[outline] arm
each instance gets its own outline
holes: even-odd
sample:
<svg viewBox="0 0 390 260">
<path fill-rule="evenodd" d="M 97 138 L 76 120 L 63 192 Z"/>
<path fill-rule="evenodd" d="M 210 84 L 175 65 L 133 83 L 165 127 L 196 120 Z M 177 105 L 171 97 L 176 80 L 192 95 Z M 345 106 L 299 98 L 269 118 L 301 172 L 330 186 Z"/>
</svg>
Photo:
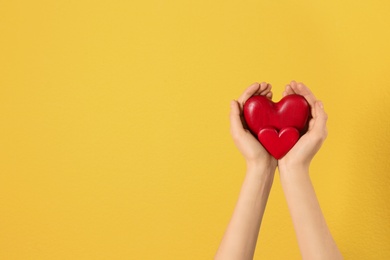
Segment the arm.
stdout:
<svg viewBox="0 0 390 260">
<path fill-rule="evenodd" d="M 239 260 L 244 259 L 253 259 L 255 249 L 258 235 L 262 219 L 273 180 L 274 176 L 274 169 L 267 169 L 260 165 L 258 168 L 248 168 L 236 206 L 217 253 L 215 259 L 235 259 Z"/>
<path fill-rule="evenodd" d="M 308 88 L 301 83 L 298 84 L 294 81 L 286 87 L 285 95 L 296 93 L 304 96 L 309 103 L 312 109 L 312 118 L 309 123 L 309 130 L 297 143 L 289 152 L 287 155 L 278 161 L 281 182 L 285 195 L 297 237 L 299 246 L 303 259 L 329 259 L 334 260 L 343 258 L 329 230 L 317 199 L 309 174 L 309 165 L 314 156 L 320 148 L 327 135 L 326 125 L 327 117 L 321 102 L 316 100 L 314 96 Z"/>
<path fill-rule="evenodd" d="M 242 260 L 249 259 L 253 259 L 254 252 L 261 223 L 272 184 L 277 163 L 275 159 L 269 155 L 266 151 L 250 132 L 244 126 L 242 119 L 242 108 L 247 99 L 253 95 L 263 95 L 272 98 L 271 85 L 264 83 L 259 84 L 255 83 L 250 86 L 237 101 L 232 101 L 231 106 L 230 120 L 232 137 L 237 147 L 243 155 L 246 161 L 247 167 L 246 175 L 232 216 L 218 250 L 214 259 L 237 259 Z"/>
</svg>

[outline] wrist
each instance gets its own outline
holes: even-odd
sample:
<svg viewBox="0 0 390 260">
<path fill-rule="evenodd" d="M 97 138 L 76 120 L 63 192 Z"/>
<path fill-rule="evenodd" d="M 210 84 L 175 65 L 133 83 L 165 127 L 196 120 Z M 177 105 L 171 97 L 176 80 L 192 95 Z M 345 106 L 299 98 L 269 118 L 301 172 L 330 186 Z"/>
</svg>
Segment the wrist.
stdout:
<svg viewBox="0 0 390 260">
<path fill-rule="evenodd" d="M 299 172 L 308 171 L 310 165 L 310 161 L 308 162 L 303 161 L 299 160 L 292 160 L 286 157 L 285 157 L 280 160 L 278 160 L 278 166 L 279 172 L 283 174 L 286 172 L 292 172 L 290 171 Z"/>
<path fill-rule="evenodd" d="M 272 158 L 269 162 L 254 162 L 248 161 L 246 162 L 247 168 L 247 175 L 266 176 L 271 176 L 273 177 L 276 170 L 277 162 L 276 160 Z"/>
<path fill-rule="evenodd" d="M 287 179 L 304 177 L 309 176 L 309 165 L 301 164 L 279 164 L 278 166 L 280 178 L 283 179 Z"/>
</svg>

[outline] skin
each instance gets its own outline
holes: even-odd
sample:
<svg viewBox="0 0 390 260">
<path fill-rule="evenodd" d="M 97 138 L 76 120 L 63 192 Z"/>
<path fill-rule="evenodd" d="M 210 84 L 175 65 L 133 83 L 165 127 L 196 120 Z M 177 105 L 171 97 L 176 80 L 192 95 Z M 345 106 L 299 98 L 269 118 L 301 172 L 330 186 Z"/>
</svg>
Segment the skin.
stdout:
<svg viewBox="0 0 390 260">
<path fill-rule="evenodd" d="M 255 249 L 258 235 L 262 219 L 274 177 L 277 161 L 270 155 L 250 132 L 244 127 L 242 114 L 243 106 L 247 99 L 254 95 L 263 95 L 272 98 L 271 85 L 264 82 L 260 84 L 255 83 L 245 90 L 237 101 L 233 100 L 231 104 L 230 120 L 231 124 L 231 134 L 235 144 L 245 159 L 247 167 L 246 174 L 235 209 L 219 248 L 214 259 L 238 259 L 242 260 L 249 259 L 253 259 Z"/>
<path fill-rule="evenodd" d="M 274 175 L 277 166 L 279 167 L 280 177 L 285 196 L 296 233 L 301 254 L 303 259 L 342 259 L 341 254 L 328 228 L 315 193 L 309 174 L 310 163 L 326 138 L 327 134 L 326 124 L 327 115 L 322 104 L 304 84 L 293 81 L 285 88 L 283 95 L 298 94 L 304 96 L 310 105 L 313 118 L 309 121 L 309 128 L 306 134 L 302 136 L 293 148 L 282 158 L 278 161 L 268 153 L 246 127 L 243 117 L 243 105 L 252 95 L 263 95 L 272 100 L 271 85 L 265 82 L 253 84 L 247 88 L 237 101 L 233 100 L 231 104 L 230 121 L 230 128 L 234 143 L 245 159 L 247 167 L 245 178 L 232 216 L 214 259 L 237 259 L 241 260 L 252 259 L 255 251 L 258 236 L 270 191 L 273 183 Z"/>
<path fill-rule="evenodd" d="M 303 259 L 342 259 L 342 256 L 329 230 L 322 212 L 311 181 L 309 173 L 309 169 L 310 163 L 322 145 L 327 136 L 326 122 L 328 117 L 325 111 L 322 102 L 317 100 L 314 95 L 303 83 L 299 83 L 292 81 L 286 88 L 283 96 L 291 94 L 298 94 L 304 96 L 310 105 L 313 118 L 309 121 L 309 128 L 307 133 L 301 137 L 294 147 L 282 158 L 278 162 L 281 182 L 295 230 L 301 254 Z"/>
</svg>

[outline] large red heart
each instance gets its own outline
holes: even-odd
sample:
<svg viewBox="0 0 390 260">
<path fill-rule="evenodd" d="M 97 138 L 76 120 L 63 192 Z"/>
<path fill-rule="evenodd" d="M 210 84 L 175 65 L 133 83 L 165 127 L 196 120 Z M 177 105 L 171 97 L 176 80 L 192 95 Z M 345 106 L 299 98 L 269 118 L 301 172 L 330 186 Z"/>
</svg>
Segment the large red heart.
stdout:
<svg viewBox="0 0 390 260">
<path fill-rule="evenodd" d="M 307 131 L 308 121 L 310 114 L 310 106 L 303 96 L 294 94 L 292 95 L 287 95 L 277 103 L 272 102 L 272 101 L 264 96 L 258 95 L 253 96 L 246 101 L 243 112 L 245 120 L 250 131 L 258 138 L 260 142 L 271 155 L 277 159 L 282 158 L 295 144 L 298 141 L 299 137 Z"/>
</svg>

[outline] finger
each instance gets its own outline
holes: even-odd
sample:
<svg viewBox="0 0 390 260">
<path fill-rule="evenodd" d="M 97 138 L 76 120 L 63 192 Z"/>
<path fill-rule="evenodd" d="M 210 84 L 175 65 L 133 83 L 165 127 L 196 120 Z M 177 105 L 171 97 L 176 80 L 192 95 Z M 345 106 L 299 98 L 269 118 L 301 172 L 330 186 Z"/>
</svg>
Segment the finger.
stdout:
<svg viewBox="0 0 390 260">
<path fill-rule="evenodd" d="M 295 94 L 295 93 L 290 85 L 286 85 L 285 90 L 283 93 L 283 97 L 287 96 L 288 95 Z"/>
<path fill-rule="evenodd" d="M 272 100 L 273 95 L 272 91 L 271 91 L 267 93 L 266 96 L 268 99 Z"/>
<path fill-rule="evenodd" d="M 291 82 L 291 87 L 293 91 L 297 94 L 304 96 L 305 98 L 312 107 L 313 107 L 316 101 L 316 99 L 314 95 L 307 86 L 306 86 L 302 83 L 297 83 L 294 81 Z"/>
<path fill-rule="evenodd" d="M 263 83 L 260 83 L 260 87 L 258 91 L 255 93 L 261 95 L 265 95 L 270 91 L 271 87 L 271 85 L 265 82 L 261 82 Z"/>
<path fill-rule="evenodd" d="M 231 134 L 234 136 L 240 135 L 241 133 L 245 131 L 242 124 L 241 118 L 241 114 L 238 102 L 234 100 L 232 100 L 230 106 L 231 107 L 230 114 L 230 122 Z"/>
<path fill-rule="evenodd" d="M 241 108 L 242 108 L 247 99 L 248 99 L 257 92 L 260 87 L 260 84 L 256 82 L 249 86 L 238 99 L 237 101 L 239 102 Z"/>
<path fill-rule="evenodd" d="M 297 82 L 294 80 L 292 80 L 289 85 L 290 85 L 293 91 L 294 91 L 294 90 L 296 87 L 297 86 Z"/>
<path fill-rule="evenodd" d="M 310 132 L 313 128 L 315 121 L 312 117 L 309 121 L 308 131 Z"/>
<path fill-rule="evenodd" d="M 261 91 L 260 95 L 268 96 L 267 95 L 270 91 L 271 93 L 272 85 L 271 84 L 267 83 L 266 88 L 262 91 Z"/>
<path fill-rule="evenodd" d="M 290 85 L 295 93 L 301 95 L 306 99 L 309 104 L 311 108 L 311 113 L 314 118 L 315 116 L 316 111 L 314 108 L 316 100 L 315 96 L 314 95 L 307 86 L 306 86 L 302 83 L 297 83 L 294 81 L 292 81 Z"/>
<path fill-rule="evenodd" d="M 315 104 L 316 116 L 315 117 L 315 122 L 313 126 L 313 131 L 317 133 L 318 135 L 324 139 L 325 138 L 327 134 L 327 130 L 326 125 L 328 117 L 324 109 L 324 107 L 321 101 L 316 101 Z"/>
</svg>

